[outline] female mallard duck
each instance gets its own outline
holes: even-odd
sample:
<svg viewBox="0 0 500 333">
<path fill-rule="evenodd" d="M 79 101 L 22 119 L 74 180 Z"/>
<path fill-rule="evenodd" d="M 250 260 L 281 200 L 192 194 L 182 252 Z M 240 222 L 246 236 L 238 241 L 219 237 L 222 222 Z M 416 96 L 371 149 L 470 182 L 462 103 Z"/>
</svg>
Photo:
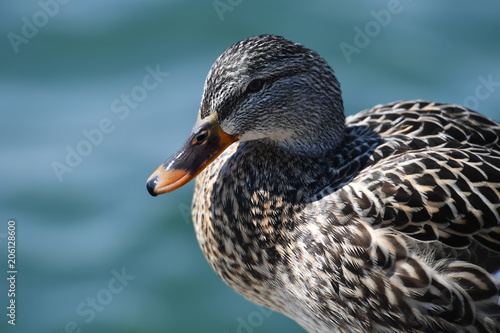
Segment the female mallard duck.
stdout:
<svg viewBox="0 0 500 333">
<path fill-rule="evenodd" d="M 345 119 L 339 83 L 327 63 L 315 52 L 278 36 L 264 35 L 246 39 L 230 47 L 218 58 L 208 74 L 197 122 L 183 147 L 154 172 L 147 184 L 150 194 L 157 195 L 179 188 L 197 175 L 192 211 L 197 238 L 208 261 L 220 277 L 235 290 L 251 301 L 289 316 L 310 332 L 500 332 L 500 281 L 492 276 L 500 267 L 500 125 L 464 107 L 421 101 L 409 101 L 377 106 Z"/>
</svg>

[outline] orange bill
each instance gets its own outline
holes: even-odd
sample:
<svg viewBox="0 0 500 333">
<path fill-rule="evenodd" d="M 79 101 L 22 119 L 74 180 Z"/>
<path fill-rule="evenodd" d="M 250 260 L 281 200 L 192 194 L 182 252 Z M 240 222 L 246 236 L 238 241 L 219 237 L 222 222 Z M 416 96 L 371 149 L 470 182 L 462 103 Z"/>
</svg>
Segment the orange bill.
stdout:
<svg viewBox="0 0 500 333">
<path fill-rule="evenodd" d="M 149 193 L 153 196 L 170 192 L 183 186 L 195 177 L 208 165 L 228 147 L 237 140 L 237 135 L 231 135 L 226 133 L 221 129 L 216 120 L 214 115 L 198 121 L 187 140 L 179 150 L 166 161 L 151 175 L 147 181 L 147 188 Z"/>
</svg>

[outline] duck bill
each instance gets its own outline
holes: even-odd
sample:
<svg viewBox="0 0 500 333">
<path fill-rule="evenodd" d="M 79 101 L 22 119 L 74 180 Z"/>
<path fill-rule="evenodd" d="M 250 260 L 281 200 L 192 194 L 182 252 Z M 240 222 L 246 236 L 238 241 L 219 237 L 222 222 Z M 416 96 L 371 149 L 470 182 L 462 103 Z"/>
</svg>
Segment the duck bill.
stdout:
<svg viewBox="0 0 500 333">
<path fill-rule="evenodd" d="M 220 127 L 215 118 L 215 114 L 202 120 L 198 120 L 187 140 L 178 151 L 174 154 L 166 161 L 151 175 L 147 181 L 147 189 L 152 196 L 156 196 L 162 194 L 178 189 L 187 183 L 195 177 L 230 145 L 237 140 L 237 136 L 225 133 Z"/>
</svg>

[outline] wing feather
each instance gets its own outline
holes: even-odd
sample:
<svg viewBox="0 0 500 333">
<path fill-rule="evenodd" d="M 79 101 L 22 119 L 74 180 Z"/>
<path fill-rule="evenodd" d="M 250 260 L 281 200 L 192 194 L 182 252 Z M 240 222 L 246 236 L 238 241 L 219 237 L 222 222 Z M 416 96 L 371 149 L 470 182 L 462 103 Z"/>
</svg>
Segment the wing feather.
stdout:
<svg viewBox="0 0 500 333">
<path fill-rule="evenodd" d="M 381 141 L 364 169 L 351 182 L 338 191 L 339 196 L 346 199 L 343 203 L 352 203 L 352 210 L 376 227 L 389 227 L 422 241 L 438 241 L 449 248 L 464 249 L 476 241 L 493 251 L 500 252 L 500 126 L 493 121 L 470 110 L 459 106 L 417 101 L 378 106 L 347 118 L 350 126 L 367 126 L 380 135 Z M 379 208 L 374 210 L 369 207 Z"/>
</svg>

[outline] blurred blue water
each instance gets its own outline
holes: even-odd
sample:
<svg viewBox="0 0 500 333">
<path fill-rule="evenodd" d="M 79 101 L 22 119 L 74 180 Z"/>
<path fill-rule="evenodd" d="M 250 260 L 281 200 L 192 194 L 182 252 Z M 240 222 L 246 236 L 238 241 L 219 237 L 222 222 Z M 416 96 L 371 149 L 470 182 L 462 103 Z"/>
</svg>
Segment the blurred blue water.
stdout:
<svg viewBox="0 0 500 333">
<path fill-rule="evenodd" d="M 302 332 L 301 328 L 282 316 L 258 308 L 230 290 L 212 272 L 199 250 L 189 217 L 192 183 L 172 194 L 152 199 L 145 190 L 145 181 L 149 174 L 181 144 L 195 120 L 205 76 L 215 58 L 229 45 L 248 36 L 264 33 L 280 34 L 318 51 L 336 71 L 343 88 L 346 113 L 351 114 L 373 105 L 403 99 L 425 99 L 469 105 L 492 118 L 500 119 L 500 87 L 494 85 L 477 89 L 486 81 L 500 82 L 500 14 L 496 2 L 486 2 L 478 6 L 464 0 L 428 1 L 382 1 L 339 3 L 325 0 L 307 3 L 300 1 L 141 1 L 67 1 L 56 6 L 55 0 L 17 2 L 7 0 L 0 3 L 0 159 L 0 276 L 7 276 L 6 223 L 11 217 L 17 220 L 17 326 L 7 325 L 8 285 L 3 277 L 0 282 L 0 332 L 230 332 Z M 64 164 L 69 150 L 79 148 L 88 154 L 58 177 L 53 162 Z M 148 67 L 169 73 L 152 90 L 140 90 Z M 340 46 L 343 42 L 356 47 L 356 27 L 372 34 L 347 58 Z M 22 30 L 26 20 L 39 23 L 36 34 L 13 47 L 12 33 L 25 39 Z M 134 92 L 147 94 L 125 115 L 120 96 Z M 94 137 L 96 144 L 85 147 L 83 130 L 94 134 L 104 120 L 108 132 Z M 375 23 L 381 11 L 395 8 L 394 13 L 382 23 Z M 224 2 L 231 9 L 219 14 L 214 4 Z M 129 277 L 120 283 L 115 274 Z M 43 14 L 43 7 L 54 15 Z"/>
</svg>

